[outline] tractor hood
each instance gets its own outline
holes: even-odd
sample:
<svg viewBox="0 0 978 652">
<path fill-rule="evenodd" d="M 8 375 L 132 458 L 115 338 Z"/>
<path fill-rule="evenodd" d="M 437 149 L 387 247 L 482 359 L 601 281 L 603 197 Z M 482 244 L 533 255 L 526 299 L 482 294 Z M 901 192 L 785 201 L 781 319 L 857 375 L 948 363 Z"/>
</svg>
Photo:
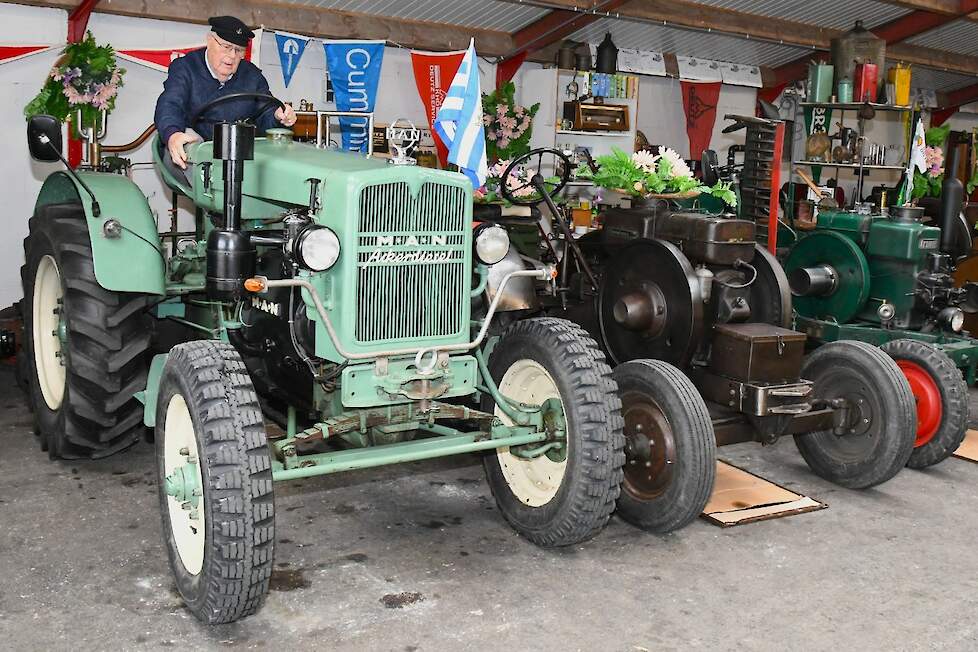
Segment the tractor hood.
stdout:
<svg viewBox="0 0 978 652">
<path fill-rule="evenodd" d="M 394 168 L 383 160 L 371 159 L 362 155 L 334 149 L 320 149 L 311 144 L 268 138 L 257 138 L 254 147 L 254 159 L 245 162 L 242 187 L 244 197 L 242 218 L 248 220 L 273 218 L 289 207 L 309 205 L 310 179 L 320 180 L 320 200 L 327 188 L 351 187 L 381 180 L 390 175 Z M 223 169 L 221 160 L 213 158 L 213 146 L 210 141 L 188 147 L 189 158 L 194 163 L 191 196 L 197 203 L 215 211 L 223 211 Z M 415 173 L 419 177 L 430 178 L 433 174 L 456 186 L 464 176 L 456 173 L 434 171 L 421 168 Z"/>
</svg>

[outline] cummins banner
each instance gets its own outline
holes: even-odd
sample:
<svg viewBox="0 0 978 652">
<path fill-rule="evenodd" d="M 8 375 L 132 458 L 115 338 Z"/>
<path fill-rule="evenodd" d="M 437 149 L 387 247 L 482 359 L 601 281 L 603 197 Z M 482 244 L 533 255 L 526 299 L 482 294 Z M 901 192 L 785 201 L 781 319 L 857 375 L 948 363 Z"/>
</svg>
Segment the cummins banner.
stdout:
<svg viewBox="0 0 978 652">
<path fill-rule="evenodd" d="M 385 45 L 385 41 L 365 41 L 332 40 L 324 42 L 325 56 L 330 77 L 334 90 L 337 111 L 349 111 L 369 113 L 373 111 L 378 87 Z M 343 150 L 366 153 L 370 136 L 367 118 L 340 118 Z"/>
</svg>

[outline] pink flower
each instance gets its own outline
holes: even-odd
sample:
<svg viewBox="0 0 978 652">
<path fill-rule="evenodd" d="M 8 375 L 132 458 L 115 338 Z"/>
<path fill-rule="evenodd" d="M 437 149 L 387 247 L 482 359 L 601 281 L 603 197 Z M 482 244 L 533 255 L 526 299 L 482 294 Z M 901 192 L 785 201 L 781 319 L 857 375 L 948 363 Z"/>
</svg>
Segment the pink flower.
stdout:
<svg viewBox="0 0 978 652">
<path fill-rule="evenodd" d="M 507 109 L 506 105 L 501 104 L 496 106 L 496 112 L 497 116 L 501 117 L 506 115 Z"/>
<path fill-rule="evenodd" d="M 483 117 L 483 124 L 486 126 L 490 126 L 492 123 L 493 119 L 490 115 L 486 114 Z"/>
<path fill-rule="evenodd" d="M 502 138 L 504 139 L 500 139 L 498 143 L 498 147 L 502 149 L 506 149 L 510 144 L 510 140 L 507 138 Z"/>
<path fill-rule="evenodd" d="M 504 128 L 501 133 L 503 137 L 508 139 L 512 139 L 514 134 L 513 130 L 508 128 Z"/>
<path fill-rule="evenodd" d="M 521 106 L 516 106 L 514 112 L 517 117 L 521 117 L 523 116 L 525 112 L 525 108 Z"/>
<path fill-rule="evenodd" d="M 497 139 L 496 138 L 496 132 L 493 130 L 489 130 L 486 135 L 488 139 L 493 140 Z"/>
</svg>

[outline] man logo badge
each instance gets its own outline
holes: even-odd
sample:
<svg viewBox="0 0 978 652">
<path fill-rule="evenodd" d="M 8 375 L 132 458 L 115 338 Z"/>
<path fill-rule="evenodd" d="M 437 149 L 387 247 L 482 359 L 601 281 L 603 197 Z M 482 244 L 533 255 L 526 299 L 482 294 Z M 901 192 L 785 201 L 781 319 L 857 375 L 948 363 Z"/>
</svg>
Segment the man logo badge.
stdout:
<svg viewBox="0 0 978 652">
<path fill-rule="evenodd" d="M 376 242 L 377 250 L 370 251 L 363 263 L 388 263 L 392 264 L 411 263 L 433 263 L 448 262 L 454 259 L 457 252 L 451 251 L 383 251 L 379 248 L 434 247 L 445 247 L 449 245 L 448 236 L 443 234 L 433 235 L 415 235 L 402 235 L 378 236 Z"/>
<path fill-rule="evenodd" d="M 261 299 L 256 296 L 252 296 L 252 307 L 277 317 L 281 316 L 282 312 L 282 308 L 281 304 Z"/>
</svg>

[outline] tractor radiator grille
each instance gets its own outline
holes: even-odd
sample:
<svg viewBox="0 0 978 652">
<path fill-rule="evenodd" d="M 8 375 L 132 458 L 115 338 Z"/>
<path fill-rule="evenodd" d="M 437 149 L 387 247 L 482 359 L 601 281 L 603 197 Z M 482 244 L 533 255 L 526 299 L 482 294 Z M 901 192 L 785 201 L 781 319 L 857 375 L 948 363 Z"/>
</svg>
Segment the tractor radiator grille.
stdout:
<svg viewBox="0 0 978 652">
<path fill-rule="evenodd" d="M 360 344 L 394 340 L 444 337 L 458 334 L 469 325 L 461 323 L 470 280 L 465 278 L 466 242 L 466 211 L 467 193 L 459 187 L 429 183 L 423 184 L 417 196 L 412 196 L 408 183 L 399 182 L 369 186 L 363 189 L 359 203 L 358 268 L 356 339 Z"/>
</svg>

